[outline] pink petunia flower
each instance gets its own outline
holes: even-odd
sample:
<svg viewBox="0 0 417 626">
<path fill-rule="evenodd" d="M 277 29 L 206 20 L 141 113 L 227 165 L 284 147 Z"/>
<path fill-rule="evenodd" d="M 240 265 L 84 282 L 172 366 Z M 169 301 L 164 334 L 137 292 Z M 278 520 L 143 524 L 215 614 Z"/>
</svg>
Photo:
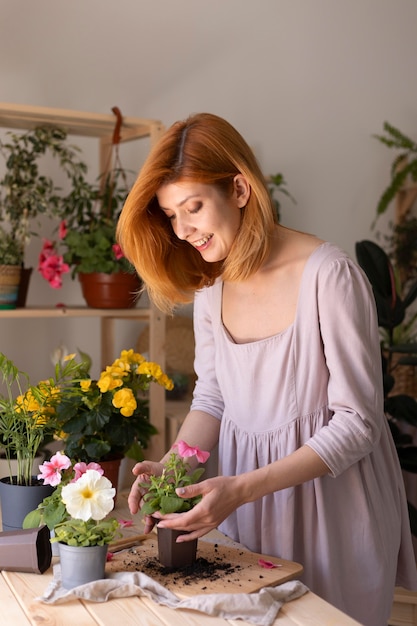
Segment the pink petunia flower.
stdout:
<svg viewBox="0 0 417 626">
<path fill-rule="evenodd" d="M 87 464 L 84 462 L 79 462 L 74 465 L 75 476 L 72 482 L 76 482 L 82 475 L 86 473 L 86 471 L 91 469 L 96 470 L 100 475 L 104 475 L 104 471 L 101 466 L 97 463 L 91 462 Z"/>
<path fill-rule="evenodd" d="M 282 564 L 276 564 L 272 562 L 261 558 L 261 559 L 258 560 L 258 564 L 262 567 L 266 569 L 272 569 L 282 567 Z"/>
<path fill-rule="evenodd" d="M 67 225 L 65 220 L 63 220 L 60 222 L 58 234 L 60 240 L 66 239 L 65 238 L 66 236 L 68 231 L 67 229 Z"/>
<path fill-rule="evenodd" d="M 181 457 L 189 457 L 196 456 L 197 460 L 201 463 L 205 463 L 210 456 L 210 452 L 203 451 L 197 446 L 193 447 L 188 445 L 185 441 L 181 440 L 172 446 L 172 448 L 178 448 L 178 452 Z"/>
<path fill-rule="evenodd" d="M 131 520 L 119 519 L 118 521 L 121 528 L 129 527 L 133 526 L 133 521 Z"/>
<path fill-rule="evenodd" d="M 113 253 L 117 261 L 124 257 L 124 255 L 121 246 L 118 244 L 116 243 L 112 245 L 112 247 Z"/>
<path fill-rule="evenodd" d="M 39 466 L 40 474 L 38 474 L 37 478 L 43 480 L 45 485 L 57 486 L 61 481 L 61 471 L 71 467 L 71 461 L 68 456 L 61 454 L 59 451 L 51 457 L 50 461 L 46 461 L 41 465 Z"/>
</svg>

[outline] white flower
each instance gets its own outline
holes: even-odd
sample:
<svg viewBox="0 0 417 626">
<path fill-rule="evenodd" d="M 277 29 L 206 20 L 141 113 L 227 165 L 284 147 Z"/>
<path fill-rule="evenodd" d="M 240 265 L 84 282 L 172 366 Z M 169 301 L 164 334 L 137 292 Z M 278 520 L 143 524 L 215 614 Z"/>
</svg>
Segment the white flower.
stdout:
<svg viewBox="0 0 417 626">
<path fill-rule="evenodd" d="M 68 513 L 74 518 L 86 521 L 92 518 L 97 521 L 103 519 L 114 507 L 114 498 L 116 491 L 112 486 L 110 481 L 96 470 L 90 469 L 85 472 L 77 481 L 68 484 L 62 488 L 62 500 L 66 506 Z"/>
</svg>

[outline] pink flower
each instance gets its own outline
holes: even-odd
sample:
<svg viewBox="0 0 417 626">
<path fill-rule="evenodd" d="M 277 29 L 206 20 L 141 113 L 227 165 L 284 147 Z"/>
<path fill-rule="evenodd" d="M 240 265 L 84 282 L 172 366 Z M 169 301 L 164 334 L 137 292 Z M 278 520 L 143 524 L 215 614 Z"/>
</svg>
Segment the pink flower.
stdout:
<svg viewBox="0 0 417 626">
<path fill-rule="evenodd" d="M 59 232 L 58 230 L 59 239 L 61 240 L 65 239 L 66 236 L 68 231 L 67 230 L 66 220 L 62 220 L 59 226 Z"/>
<path fill-rule="evenodd" d="M 129 527 L 133 526 L 133 521 L 131 520 L 119 519 L 118 521 L 121 528 Z"/>
<path fill-rule="evenodd" d="M 84 462 L 79 462 L 74 465 L 75 477 L 72 482 L 77 481 L 88 469 L 95 470 L 101 475 L 103 475 L 104 471 L 101 466 L 97 463 L 91 462 L 87 464 Z"/>
<path fill-rule="evenodd" d="M 61 471 L 71 467 L 71 460 L 67 456 L 58 452 L 52 456 L 50 461 L 46 461 L 41 465 L 39 466 L 40 474 L 38 474 L 37 478 L 43 480 L 45 485 L 57 486 L 61 481 Z"/>
<path fill-rule="evenodd" d="M 112 245 L 112 247 L 113 253 L 117 261 L 124 257 L 124 255 L 120 245 L 116 243 Z"/>
<path fill-rule="evenodd" d="M 41 251 L 39 257 L 38 271 L 41 273 L 42 277 L 48 281 L 51 287 L 56 288 L 62 287 L 62 274 L 69 272 L 70 268 L 68 264 L 64 263 L 63 257 L 56 254 L 55 243 L 54 243 L 44 238 L 44 243 Z"/>
<path fill-rule="evenodd" d="M 39 263 L 38 270 L 41 274 L 49 283 L 51 287 L 57 289 L 62 287 L 62 274 L 69 272 L 70 268 L 69 265 L 63 262 L 63 256 L 51 255 Z"/>
<path fill-rule="evenodd" d="M 210 452 L 202 451 L 198 446 L 192 447 L 188 445 L 185 441 L 180 440 L 175 444 L 171 447 L 173 448 L 178 447 L 178 452 L 181 457 L 189 457 L 196 456 L 198 461 L 201 463 L 205 463 L 210 456 Z"/>
<path fill-rule="evenodd" d="M 261 559 L 258 560 L 258 564 L 262 567 L 266 569 L 271 569 L 281 567 L 283 566 L 280 564 L 275 564 L 272 562 L 261 558 Z"/>
</svg>

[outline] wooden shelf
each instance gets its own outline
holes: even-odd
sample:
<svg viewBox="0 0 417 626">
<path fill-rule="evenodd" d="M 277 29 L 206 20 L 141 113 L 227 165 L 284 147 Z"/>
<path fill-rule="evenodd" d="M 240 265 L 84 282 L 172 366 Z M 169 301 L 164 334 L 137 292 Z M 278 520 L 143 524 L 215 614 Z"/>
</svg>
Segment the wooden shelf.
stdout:
<svg viewBox="0 0 417 626">
<path fill-rule="evenodd" d="M 131 318 L 136 319 L 148 319 L 151 314 L 151 308 L 114 309 L 98 309 L 80 306 L 48 307 L 32 307 L 28 307 L 13 309 L 0 309 L 0 320 L 2 317 L 11 318 L 48 318 L 71 317 L 99 317 L 104 318 L 127 319 Z"/>
<path fill-rule="evenodd" d="M 134 320 L 147 321 L 149 325 L 149 358 L 165 368 L 165 315 L 152 305 L 148 308 L 118 309 L 94 309 L 86 307 L 28 307 L 10 310 L 0 310 L 0 319 L 59 318 L 78 318 L 96 317 L 100 318 L 101 334 L 101 361 L 103 367 L 113 361 L 116 356 L 114 349 L 114 324 L 116 320 Z M 69 134 L 96 138 L 99 142 L 99 171 L 104 172 L 109 166 L 113 135 L 117 118 L 113 112 L 105 114 L 5 103 L 0 103 L 0 127 L 13 129 L 30 130 L 40 126 L 59 126 Z M 165 409 L 165 390 L 158 385 L 150 385 L 150 419 L 158 430 L 158 434 L 153 437 L 147 452 L 148 457 L 157 460 L 165 453 L 166 438 Z M 165 128 L 159 120 L 123 116 L 120 131 L 120 142 L 149 138 L 150 148 L 158 140 Z"/>
</svg>

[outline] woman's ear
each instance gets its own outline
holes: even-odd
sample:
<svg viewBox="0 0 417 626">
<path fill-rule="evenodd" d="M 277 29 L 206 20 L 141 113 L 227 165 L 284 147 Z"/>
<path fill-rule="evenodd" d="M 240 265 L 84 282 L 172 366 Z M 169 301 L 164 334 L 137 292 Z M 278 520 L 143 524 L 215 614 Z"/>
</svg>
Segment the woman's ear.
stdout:
<svg viewBox="0 0 417 626">
<path fill-rule="evenodd" d="M 233 178 L 234 186 L 234 191 L 235 195 L 239 208 L 244 208 L 249 200 L 251 189 L 250 185 L 246 178 L 243 174 L 238 174 Z"/>
</svg>

